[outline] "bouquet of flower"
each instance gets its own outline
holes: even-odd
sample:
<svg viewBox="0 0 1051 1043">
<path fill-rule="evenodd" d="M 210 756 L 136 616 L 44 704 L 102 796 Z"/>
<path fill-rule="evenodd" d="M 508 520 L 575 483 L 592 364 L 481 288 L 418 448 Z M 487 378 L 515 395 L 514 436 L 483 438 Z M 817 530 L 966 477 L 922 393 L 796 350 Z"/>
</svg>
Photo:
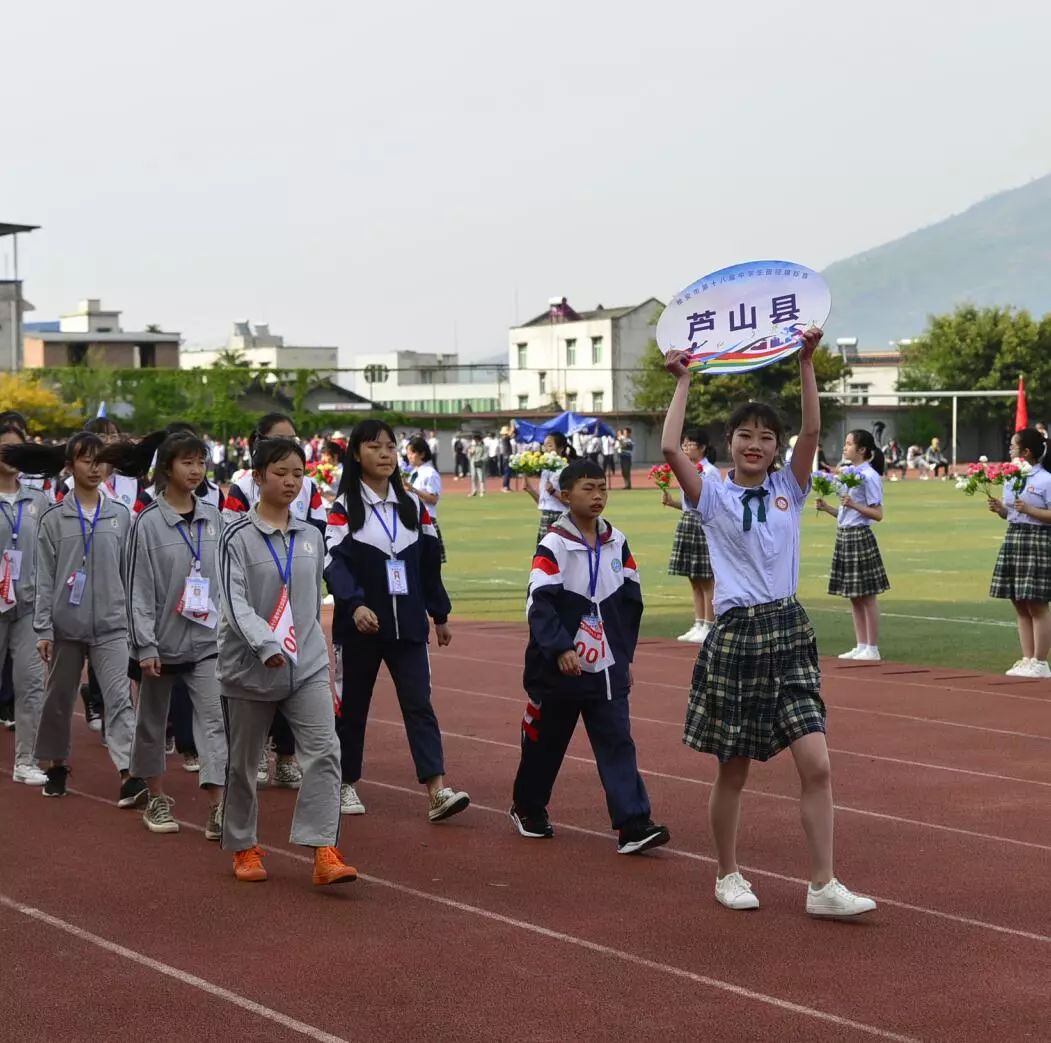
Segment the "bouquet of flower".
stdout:
<svg viewBox="0 0 1051 1043">
<path fill-rule="evenodd" d="M 848 491 L 854 489 L 863 484 L 863 476 L 859 467 L 851 465 L 842 466 L 838 471 L 837 476 L 838 483 Z"/>
<path fill-rule="evenodd" d="M 818 471 L 811 475 L 813 490 L 823 499 L 840 495 L 842 491 L 842 487 L 837 480 L 826 472 Z"/>
<path fill-rule="evenodd" d="M 665 463 L 664 464 L 654 465 L 649 472 L 649 477 L 657 486 L 661 491 L 665 491 L 672 485 L 672 470 L 669 464 Z"/>
<path fill-rule="evenodd" d="M 512 473 L 518 475 L 538 475 L 544 471 L 558 471 L 567 466 L 568 461 L 557 454 L 552 452 L 544 453 L 537 451 L 525 451 L 512 456 L 509 465 Z"/>
<path fill-rule="evenodd" d="M 319 462 L 308 465 L 306 469 L 308 476 L 314 479 L 319 485 L 329 487 L 334 485 L 337 480 L 337 469 L 338 465 L 330 463 L 323 463 Z"/>
<path fill-rule="evenodd" d="M 1023 460 L 1019 464 L 1011 463 L 1000 465 L 998 472 L 999 484 L 1005 485 L 1009 482 L 1015 495 L 1022 493 L 1032 471 L 1032 466 Z"/>
<path fill-rule="evenodd" d="M 973 496 L 980 491 L 987 496 L 992 496 L 992 486 L 1001 482 L 999 474 L 1000 465 L 989 464 L 984 460 L 968 465 L 966 476 L 962 476 L 957 479 L 956 488 L 969 496 Z"/>
</svg>

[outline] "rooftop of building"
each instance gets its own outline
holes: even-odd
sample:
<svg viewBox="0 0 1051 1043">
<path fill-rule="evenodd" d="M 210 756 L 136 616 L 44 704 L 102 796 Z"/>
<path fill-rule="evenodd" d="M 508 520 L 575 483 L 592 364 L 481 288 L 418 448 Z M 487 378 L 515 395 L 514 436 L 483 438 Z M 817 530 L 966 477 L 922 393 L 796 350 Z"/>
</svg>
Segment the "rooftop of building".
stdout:
<svg viewBox="0 0 1051 1043">
<path fill-rule="evenodd" d="M 547 325 L 553 323 L 567 323 L 589 321 L 600 319 L 613 320 L 620 319 L 646 306 L 664 307 L 663 303 L 652 297 L 636 305 L 605 308 L 600 304 L 593 310 L 577 311 L 570 306 L 566 298 L 562 298 L 560 302 L 553 302 L 545 312 L 528 321 L 512 328 L 523 328 Z"/>
</svg>

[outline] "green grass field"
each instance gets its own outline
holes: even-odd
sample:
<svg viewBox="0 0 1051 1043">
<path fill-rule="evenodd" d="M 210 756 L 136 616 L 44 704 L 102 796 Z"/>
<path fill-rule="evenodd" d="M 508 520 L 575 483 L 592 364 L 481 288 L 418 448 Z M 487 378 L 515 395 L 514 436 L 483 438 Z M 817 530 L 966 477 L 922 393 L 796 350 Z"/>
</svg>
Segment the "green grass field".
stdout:
<svg viewBox="0 0 1051 1043">
<path fill-rule="evenodd" d="M 965 667 L 1000 673 L 1019 657 L 1011 603 L 988 598 L 988 584 L 1006 524 L 986 510 L 983 499 L 963 496 L 950 482 L 912 480 L 885 484 L 885 521 L 875 527 L 892 587 L 882 598 L 881 652 L 885 658 L 911 663 Z M 456 493 L 443 497 L 440 523 L 450 558 L 444 575 L 457 618 L 524 622 L 524 594 L 537 523 L 536 506 L 523 492 L 507 496 L 496 491 L 479 500 Z M 687 580 L 665 574 L 678 512 L 661 506 L 659 492 L 650 487 L 626 491 L 613 489 L 605 516 L 626 533 L 641 571 L 646 608 L 642 629 L 645 636 L 672 637 L 686 630 L 693 617 Z M 799 595 L 815 625 L 822 654 L 834 655 L 854 645 L 849 602 L 825 593 L 835 534 L 835 520 L 808 507 L 805 513 Z"/>
</svg>

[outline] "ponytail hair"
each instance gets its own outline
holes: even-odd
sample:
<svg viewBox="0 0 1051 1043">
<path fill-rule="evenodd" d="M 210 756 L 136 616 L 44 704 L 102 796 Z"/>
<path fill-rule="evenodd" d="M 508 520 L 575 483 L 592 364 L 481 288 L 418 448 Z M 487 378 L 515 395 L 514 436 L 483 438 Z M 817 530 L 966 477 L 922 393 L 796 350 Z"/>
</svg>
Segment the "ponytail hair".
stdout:
<svg viewBox="0 0 1051 1043">
<path fill-rule="evenodd" d="M 157 491 L 162 492 L 168 484 L 170 467 L 174 460 L 190 457 L 202 457 L 207 464 L 208 454 L 206 445 L 196 434 L 185 431 L 178 431 L 167 436 L 157 450 L 157 460 L 154 472 L 154 484 Z"/>
<path fill-rule="evenodd" d="M 154 457 L 167 436 L 167 431 L 161 430 L 147 435 L 139 440 L 124 438 L 105 446 L 98 454 L 99 461 L 112 467 L 115 471 L 123 475 L 142 479 L 147 475 Z"/>
<path fill-rule="evenodd" d="M 97 458 L 105 445 L 98 435 L 84 430 L 71 437 L 66 443 L 47 445 L 25 442 L 20 445 L 7 445 L 2 447 L 2 458 L 5 463 L 26 475 L 37 477 L 56 477 L 76 460 L 82 457 Z"/>
<path fill-rule="evenodd" d="M 1048 442 L 1036 428 L 1027 428 L 1015 434 L 1019 442 L 1020 449 L 1031 452 L 1036 463 L 1040 464 L 1048 460 Z"/>
<path fill-rule="evenodd" d="M 882 476 L 885 472 L 885 460 L 883 452 L 876 443 L 874 436 L 870 431 L 862 429 L 856 429 L 849 432 L 849 436 L 853 439 L 855 445 L 866 453 L 866 459 L 877 473 Z"/>
<path fill-rule="evenodd" d="M 287 423 L 295 429 L 295 423 L 291 417 L 283 413 L 273 412 L 264 415 L 260 418 L 255 427 L 248 437 L 248 447 L 250 453 L 254 453 L 256 443 L 261 439 L 267 438 L 271 429 L 281 423 Z"/>
<path fill-rule="evenodd" d="M 376 439 L 379 435 L 385 434 L 397 445 L 393 430 L 386 422 L 370 419 L 361 422 L 353 429 L 345 456 L 343 470 L 336 497 L 343 497 L 346 505 L 350 532 L 357 532 L 366 524 L 365 506 L 360 490 L 362 479 L 361 462 L 357 455 L 362 444 Z M 415 530 L 419 527 L 419 513 L 413 500 L 406 491 L 397 471 L 391 476 L 390 483 L 398 501 L 397 511 L 400 522 L 406 529 Z"/>
</svg>

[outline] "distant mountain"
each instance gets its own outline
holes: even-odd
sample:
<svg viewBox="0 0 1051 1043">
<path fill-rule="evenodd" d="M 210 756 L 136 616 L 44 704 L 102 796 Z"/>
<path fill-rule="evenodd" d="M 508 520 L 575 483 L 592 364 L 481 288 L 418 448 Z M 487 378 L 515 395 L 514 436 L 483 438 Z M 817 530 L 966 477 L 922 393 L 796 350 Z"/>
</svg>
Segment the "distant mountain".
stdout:
<svg viewBox="0 0 1051 1043">
<path fill-rule="evenodd" d="M 1009 305 L 1027 309 L 1037 317 L 1051 311 L 1051 174 L 984 200 L 964 212 L 886 244 L 832 264 L 824 272 L 832 290 L 833 310 L 826 326 L 829 338 L 858 336 L 861 350 L 885 350 L 889 341 L 916 336 L 926 328 L 928 315 L 949 312 L 959 303 L 969 302 L 980 306 Z"/>
</svg>

